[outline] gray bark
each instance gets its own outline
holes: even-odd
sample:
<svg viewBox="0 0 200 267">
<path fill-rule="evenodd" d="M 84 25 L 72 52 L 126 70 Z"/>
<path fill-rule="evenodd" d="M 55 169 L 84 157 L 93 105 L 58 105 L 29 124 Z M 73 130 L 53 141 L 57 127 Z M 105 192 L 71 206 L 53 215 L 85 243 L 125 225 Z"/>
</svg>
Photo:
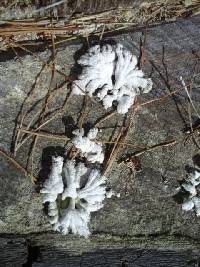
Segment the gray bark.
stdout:
<svg viewBox="0 0 200 267">
<path fill-rule="evenodd" d="M 71 236 L 62 237 L 58 234 L 50 234 L 51 228 L 44 213 L 40 195 L 36 191 L 29 178 L 25 176 L 2 156 L 0 160 L 0 200 L 1 204 L 0 215 L 0 231 L 2 235 L 0 239 L 0 266 L 146 266 L 198 266 L 199 244 L 200 237 L 199 232 L 200 222 L 193 212 L 182 212 L 180 203 L 175 202 L 174 196 L 179 183 L 186 175 L 185 166 L 192 166 L 197 162 L 199 150 L 191 139 L 184 143 L 184 128 L 189 125 L 187 109 L 187 98 L 183 89 L 179 95 L 141 107 L 138 112 L 126 142 L 151 146 L 175 138 L 179 143 L 173 147 L 165 147 L 143 154 L 140 158 L 143 170 L 132 177 L 127 167 L 119 166 L 116 160 L 108 176 L 109 185 L 116 191 L 121 193 L 121 198 L 106 200 L 104 208 L 92 216 L 90 227 L 93 234 L 89 240 Z M 147 38 L 147 46 L 145 50 L 145 63 L 144 68 L 147 75 L 151 75 L 154 83 L 154 88 L 151 94 L 139 97 L 140 102 L 164 95 L 170 91 L 181 87 L 179 80 L 180 74 L 187 82 L 191 78 L 193 66 L 197 62 L 193 87 L 193 99 L 195 106 L 199 109 L 199 74 L 200 68 L 198 56 L 199 50 L 200 22 L 199 16 L 186 20 L 181 20 L 175 23 L 149 28 Z M 1 125 L 0 140 L 0 146 L 9 152 L 16 117 L 24 98 L 31 88 L 43 65 L 33 56 L 19 53 L 20 59 L 9 57 L 2 58 L 0 73 L 0 121 Z M 45 178 L 49 170 L 49 164 L 52 153 L 56 150 L 62 153 L 64 144 L 57 141 L 47 140 L 40 138 L 35 152 L 34 163 L 34 175 L 40 174 L 40 178 Z M 44 130 L 59 133 L 69 132 L 70 123 L 66 119 L 71 115 L 76 122 L 81 105 L 81 97 L 72 99 L 66 112 L 60 117 L 47 126 Z M 80 54 L 81 45 L 77 43 L 59 47 L 57 55 L 57 63 L 67 75 L 74 64 L 74 54 Z M 141 30 L 111 37 L 112 39 L 123 44 L 139 57 L 139 45 L 142 34 Z M 45 69 L 36 93 L 30 106 L 42 98 L 47 91 L 50 77 L 50 71 Z M 116 124 L 121 125 L 123 119 L 118 115 L 105 123 L 101 139 L 106 140 L 111 135 Z M 30 141 L 17 152 L 17 158 L 25 167 L 30 145 Z M 91 123 L 102 114 L 101 104 L 95 105 L 87 121 Z M 67 91 L 66 87 L 50 106 L 54 108 L 60 105 Z M 47 61 L 50 56 L 50 51 L 36 53 Z M 135 149 L 125 148 L 118 158 L 119 159 L 127 153 L 134 153 Z M 58 84 L 63 81 L 61 76 L 57 76 L 56 80 Z M 34 113 L 30 113 L 30 119 Z"/>
</svg>

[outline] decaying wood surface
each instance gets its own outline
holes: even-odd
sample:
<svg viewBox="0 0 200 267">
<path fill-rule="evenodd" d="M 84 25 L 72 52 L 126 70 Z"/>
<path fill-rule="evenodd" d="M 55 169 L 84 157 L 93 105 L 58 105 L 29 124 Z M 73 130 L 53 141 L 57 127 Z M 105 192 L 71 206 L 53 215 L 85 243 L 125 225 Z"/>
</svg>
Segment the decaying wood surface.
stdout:
<svg viewBox="0 0 200 267">
<path fill-rule="evenodd" d="M 0 157 L 0 200 L 1 204 L 0 215 L 0 266 L 32 266 L 36 267 L 57 266 L 110 266 L 114 267 L 145 266 L 174 267 L 199 266 L 200 240 L 200 220 L 191 212 L 182 212 L 180 203 L 175 202 L 174 196 L 180 180 L 184 178 L 186 173 L 185 168 L 194 164 L 199 164 L 199 150 L 186 131 L 190 123 L 187 108 L 188 102 L 178 77 L 183 76 L 188 84 L 193 77 L 193 100 L 197 109 L 199 109 L 199 96 L 200 50 L 199 46 L 200 30 L 200 20 L 198 16 L 188 19 L 182 19 L 170 24 L 147 28 L 147 37 L 145 50 L 143 54 L 143 66 L 147 74 L 153 78 L 154 88 L 151 94 L 138 99 L 139 108 L 126 142 L 137 145 L 141 145 L 152 148 L 157 144 L 164 144 L 175 139 L 177 143 L 173 146 L 161 147 L 140 153 L 141 171 L 132 177 L 126 167 L 122 167 L 117 162 L 122 156 L 138 152 L 135 148 L 126 147 L 116 160 L 108 175 L 109 185 L 116 191 L 121 193 L 121 198 L 107 200 L 103 209 L 93 215 L 90 226 L 93 234 L 90 239 L 86 240 L 69 235 L 64 237 L 58 234 L 52 233 L 43 210 L 41 199 L 30 179 L 21 172 L 4 157 Z M 49 51 L 37 52 L 35 56 L 18 48 L 17 55 L 8 51 L 1 55 L 0 82 L 0 121 L 1 125 L 0 138 L 0 145 L 5 151 L 9 151 L 16 117 L 27 94 L 31 89 L 44 64 L 36 57 L 41 57 L 48 62 L 50 55 Z M 35 175 L 44 178 L 49 170 L 52 151 L 63 151 L 63 141 L 39 138 L 35 152 L 34 162 L 35 166 L 34 171 Z M 69 120 L 69 116 L 77 120 L 82 102 L 77 98 L 69 101 L 69 109 L 45 128 L 40 130 L 68 136 L 69 128 L 73 123 Z M 80 55 L 81 43 L 72 44 L 60 46 L 56 55 L 57 63 L 64 73 L 68 74 L 74 64 L 74 54 Z M 144 32 L 137 30 L 118 35 L 108 39 L 123 43 L 128 48 L 139 57 L 140 43 L 144 36 Z M 117 122 L 119 127 L 122 119 L 116 114 L 99 125 L 105 131 L 101 137 L 103 141 L 110 136 Z M 44 95 L 49 84 L 50 71 L 46 67 L 34 97 L 35 103 Z M 26 146 L 22 146 L 17 153 L 18 162 L 26 166 L 26 158 L 31 142 L 27 142 Z M 95 112 L 91 112 L 88 121 L 93 124 L 97 121 L 96 115 L 101 115 L 101 105 L 95 105 Z M 60 104 L 62 97 L 68 92 L 66 87 L 52 105 Z M 62 77 L 58 76 L 56 82 L 61 83 Z M 177 95 L 171 94 L 175 90 L 179 90 Z M 195 137 L 198 141 L 198 132 L 195 132 Z M 195 63 L 195 75 L 192 71 Z"/>
<path fill-rule="evenodd" d="M 88 241 L 78 238 L 70 237 L 59 237 L 56 235 L 51 233 L 38 235 L 31 234 L 27 236 L 19 237 L 9 235 L 0 237 L 0 266 L 3 267 L 27 267 L 31 266 L 38 267 L 53 267 L 57 266 L 61 267 L 102 266 L 111 267 L 139 267 L 144 266 L 155 267 L 196 267 L 200 263 L 199 254 L 200 248 L 195 241 L 182 237 L 169 237 L 165 236 L 155 237 L 138 237 L 136 238 L 95 235 Z M 157 250 L 157 247 L 165 241 L 166 249 Z"/>
</svg>

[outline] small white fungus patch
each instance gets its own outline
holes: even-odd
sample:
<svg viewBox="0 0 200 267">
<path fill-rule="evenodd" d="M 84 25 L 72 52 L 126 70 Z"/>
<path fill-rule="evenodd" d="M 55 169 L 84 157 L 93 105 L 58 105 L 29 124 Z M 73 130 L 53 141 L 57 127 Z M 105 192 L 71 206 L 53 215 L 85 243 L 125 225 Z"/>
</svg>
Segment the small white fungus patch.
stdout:
<svg viewBox="0 0 200 267">
<path fill-rule="evenodd" d="M 104 154 L 102 150 L 102 145 L 99 144 L 94 141 L 97 135 L 98 131 L 98 129 L 96 128 L 90 129 L 87 135 L 88 136 L 84 136 L 84 128 L 73 131 L 74 136 L 76 136 L 72 139 L 72 143 L 76 146 L 75 147 L 81 150 L 83 156 L 86 157 L 89 162 L 93 163 L 97 162 L 102 163 L 104 159 Z"/>
</svg>

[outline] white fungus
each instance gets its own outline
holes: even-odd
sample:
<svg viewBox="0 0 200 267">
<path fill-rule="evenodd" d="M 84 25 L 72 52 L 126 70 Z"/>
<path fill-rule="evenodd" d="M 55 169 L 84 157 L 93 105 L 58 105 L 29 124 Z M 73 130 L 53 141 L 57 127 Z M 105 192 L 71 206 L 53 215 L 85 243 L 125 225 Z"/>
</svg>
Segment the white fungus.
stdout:
<svg viewBox="0 0 200 267">
<path fill-rule="evenodd" d="M 103 201 L 106 196 L 106 185 L 105 187 L 106 178 L 100 174 L 99 170 L 93 169 L 89 169 L 82 163 L 77 164 L 73 161 L 67 160 L 63 166 L 63 159 L 60 157 L 56 158 L 53 158 L 52 165 L 52 169 L 48 180 L 44 183 L 44 187 L 41 191 L 46 197 L 47 193 L 49 198 L 45 197 L 45 202 L 49 202 L 48 211 L 49 222 L 53 225 L 53 229 L 64 234 L 71 232 L 87 238 L 90 233 L 88 223 L 90 219 L 90 213 L 98 210 L 103 207 Z M 58 194 L 62 194 L 62 200 L 69 199 L 69 205 L 64 209 L 59 210 L 56 201 Z M 59 173 L 59 184 L 62 183 L 62 184 L 57 191 L 57 179 Z M 56 190 L 54 193 L 54 187 Z M 62 169 L 61 166 L 61 161 L 62 163 Z M 61 175 L 62 172 L 63 178 Z"/>
<path fill-rule="evenodd" d="M 48 218 L 51 225 L 52 223 L 52 225 L 58 222 L 59 217 L 58 216 L 58 210 L 56 201 L 52 202 L 50 202 L 48 206 Z"/>
<path fill-rule="evenodd" d="M 45 195 L 43 195 L 43 203 L 50 202 L 55 202 L 57 198 L 57 195 L 63 192 L 62 172 L 63 164 L 63 158 L 61 157 L 53 157 L 52 160 L 52 166 L 51 171 L 47 180 L 44 182 L 42 190 L 40 192 Z"/>
<path fill-rule="evenodd" d="M 185 191 L 189 193 L 188 199 L 182 204 L 182 209 L 186 211 L 192 210 L 194 209 L 197 216 L 200 216 L 200 199 L 198 196 L 197 187 L 200 183 L 200 171 L 199 173 L 196 169 L 195 172 L 189 175 L 188 176 L 186 180 L 182 185 Z"/>
<path fill-rule="evenodd" d="M 75 94 L 79 95 L 83 95 L 87 93 L 92 97 L 93 93 L 99 88 L 103 90 L 105 86 L 111 89 L 112 87 L 112 80 L 111 78 L 113 73 L 113 69 L 115 57 L 115 52 L 112 46 L 108 45 L 103 46 L 102 48 L 98 45 L 90 48 L 88 52 L 81 57 L 78 62 L 83 68 L 82 72 L 78 80 L 75 81 L 72 86 L 73 90 L 71 91 Z"/>
<path fill-rule="evenodd" d="M 80 199 L 80 203 L 79 204 L 81 207 L 89 212 L 93 212 L 98 210 L 103 207 L 103 205 L 102 201 L 104 200 L 106 192 L 105 189 L 105 183 L 106 179 L 105 176 L 101 176 L 101 175 L 98 170 L 94 169 L 92 169 L 89 174 L 88 179 L 84 187 L 78 190 L 78 198 Z"/>
<path fill-rule="evenodd" d="M 114 192 L 111 188 L 110 190 L 106 192 L 106 197 L 108 198 L 112 198 L 114 196 L 118 198 L 120 197 L 120 193 L 118 193 Z"/>
<path fill-rule="evenodd" d="M 78 130 L 73 131 L 74 136 L 76 136 L 72 139 L 72 143 L 76 146 L 75 147 L 81 150 L 83 156 L 86 157 L 89 162 L 93 163 L 97 162 L 102 163 L 104 159 L 104 154 L 102 151 L 102 145 L 99 144 L 94 141 L 95 137 L 96 138 L 98 131 L 98 129 L 96 128 L 90 129 L 87 135 L 88 136 L 84 136 L 84 130 L 83 128 Z"/>
<path fill-rule="evenodd" d="M 89 215 L 90 215 L 86 210 L 78 209 L 76 209 L 75 204 L 75 199 L 71 199 L 69 204 L 68 208 L 64 210 L 59 222 L 54 225 L 54 229 L 55 231 L 59 231 L 63 234 L 67 234 L 71 231 L 73 234 L 77 234 L 81 236 L 88 237 L 90 233 L 88 226 L 89 219 L 90 219 Z"/>
<path fill-rule="evenodd" d="M 63 201 L 66 197 L 76 198 L 77 196 L 77 190 L 80 186 L 80 179 L 87 171 L 87 169 L 83 163 L 79 163 L 75 168 L 75 161 L 66 161 L 66 162 L 63 169 L 64 173 L 64 178 L 65 186 L 66 186 L 63 193 L 62 192 L 62 197 Z"/>
<path fill-rule="evenodd" d="M 192 197 L 192 198 L 188 200 L 182 204 L 182 209 L 186 211 L 188 211 L 194 209 L 197 216 L 200 216 L 200 198 L 198 197 Z"/>
<path fill-rule="evenodd" d="M 196 186 L 200 184 L 200 172 L 196 171 L 193 173 L 189 174 L 186 180 L 182 185 L 182 186 L 185 190 L 185 191 L 189 192 L 191 197 L 196 196 L 197 193 Z"/>
<path fill-rule="evenodd" d="M 104 108 L 106 109 L 112 106 L 115 100 L 117 103 L 117 112 L 123 114 L 128 112 L 128 110 L 133 104 L 135 96 L 141 93 L 148 93 L 152 88 L 152 83 L 151 79 L 146 79 L 142 70 L 139 70 L 137 66 L 137 58 L 133 55 L 120 44 L 112 46 L 108 44 L 103 46 L 97 45 L 90 48 L 88 52 L 81 57 L 78 62 L 82 67 L 82 72 L 78 79 L 73 82 L 72 89 L 72 94 L 81 95 L 88 94 L 92 97 L 95 93 L 101 102 L 102 101 Z"/>
</svg>

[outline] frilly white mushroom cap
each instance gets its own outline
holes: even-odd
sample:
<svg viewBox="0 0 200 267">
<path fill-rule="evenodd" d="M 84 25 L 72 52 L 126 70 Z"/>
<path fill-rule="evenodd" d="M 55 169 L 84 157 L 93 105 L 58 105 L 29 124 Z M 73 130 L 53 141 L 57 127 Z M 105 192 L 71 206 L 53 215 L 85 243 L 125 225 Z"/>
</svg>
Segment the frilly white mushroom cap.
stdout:
<svg viewBox="0 0 200 267">
<path fill-rule="evenodd" d="M 84 187 L 79 190 L 78 192 L 78 196 L 81 201 L 79 203 L 81 207 L 89 211 L 89 212 L 93 212 L 98 210 L 103 207 L 102 201 L 104 200 L 106 192 L 105 190 L 105 186 L 106 178 L 103 176 L 101 176 L 98 170 L 92 170 L 89 175 L 88 178 L 87 182 Z"/>
<path fill-rule="evenodd" d="M 57 158 L 53 158 L 52 163 L 52 168 L 48 180 L 44 184 L 44 188 L 40 191 L 45 195 L 44 202 L 50 202 L 48 206 L 48 212 L 49 222 L 53 225 L 55 231 L 59 231 L 64 234 L 71 232 L 86 237 L 90 234 L 88 223 L 90 219 L 90 213 L 98 210 L 103 207 L 103 201 L 106 196 L 106 185 L 105 187 L 106 178 L 100 174 L 99 170 L 93 169 L 89 169 L 82 163 L 75 164 L 75 161 L 66 161 L 63 166 L 63 158 L 59 157 Z M 69 206 L 65 209 L 59 212 L 56 200 L 59 193 L 62 194 L 62 201 L 69 197 Z M 95 137 L 97 133 L 91 132 L 89 137 Z"/>
<path fill-rule="evenodd" d="M 101 48 L 97 45 L 89 49 L 89 51 L 78 60 L 78 62 L 83 68 L 82 73 L 79 77 L 79 79 L 74 82 L 72 86 L 72 91 L 74 94 L 81 95 L 88 93 L 92 98 L 92 94 L 96 91 L 95 90 L 104 86 L 105 85 L 109 85 L 110 88 L 112 88 L 112 82 L 111 78 L 113 71 L 113 66 L 115 58 L 115 52 L 112 47 L 113 46 L 107 45 L 106 45 Z"/>
<path fill-rule="evenodd" d="M 102 146 L 101 145 L 96 143 L 94 140 L 96 138 L 98 131 L 98 129 L 97 128 L 93 128 L 88 132 L 87 136 L 84 136 L 84 129 L 77 130 L 73 131 L 74 136 L 75 136 L 72 140 L 72 142 L 75 146 L 76 148 L 80 149 L 84 157 L 86 157 L 89 162 L 93 163 L 97 162 L 102 163 L 104 159 L 104 154 L 102 150 Z"/>
<path fill-rule="evenodd" d="M 128 94 L 132 93 L 133 95 L 141 92 L 142 93 L 146 93 L 150 91 L 152 87 L 152 83 L 151 79 L 146 79 L 145 80 L 143 71 L 138 69 L 137 66 L 137 60 L 136 56 L 132 55 L 130 51 L 123 49 L 125 48 L 121 45 L 116 46 L 116 51 L 117 59 L 115 69 L 115 77 L 114 90 L 118 90 L 121 88 L 120 92 L 121 96 L 123 91 L 124 94 Z"/>
<path fill-rule="evenodd" d="M 106 178 L 100 174 L 98 170 L 94 169 L 91 170 L 86 168 L 84 164 L 80 163 L 76 166 L 74 161 L 67 161 L 65 165 L 64 166 L 64 172 L 65 176 L 66 186 L 62 195 L 62 198 L 65 199 L 66 197 L 70 197 L 75 199 L 79 201 L 78 202 L 77 204 L 84 208 L 88 207 L 90 212 L 91 207 L 93 204 L 96 208 L 92 207 L 92 211 L 98 210 L 96 205 L 99 204 L 101 205 L 103 200 L 104 200 L 106 192 L 105 187 Z M 87 176 L 87 180 L 85 184 L 81 186 L 81 180 L 83 180 L 84 176 Z M 86 203 L 88 204 L 85 206 L 81 204 Z M 73 192 L 76 191 L 72 195 L 71 191 Z M 73 188 L 72 190 L 70 189 Z"/>
<path fill-rule="evenodd" d="M 136 95 L 149 92 L 152 88 L 152 83 L 151 79 L 145 79 L 143 71 L 137 68 L 137 58 L 133 55 L 121 45 L 117 44 L 118 45 L 105 45 L 101 47 L 98 45 L 91 47 L 88 52 L 80 58 L 78 62 L 82 67 L 82 73 L 72 86 L 72 90 L 73 94 L 89 94 L 91 97 L 98 89 L 97 95 L 100 101 L 101 99 L 104 107 L 106 109 L 112 106 L 113 101 L 117 101 L 117 109 L 118 113 L 126 113 L 133 103 Z"/>
</svg>

